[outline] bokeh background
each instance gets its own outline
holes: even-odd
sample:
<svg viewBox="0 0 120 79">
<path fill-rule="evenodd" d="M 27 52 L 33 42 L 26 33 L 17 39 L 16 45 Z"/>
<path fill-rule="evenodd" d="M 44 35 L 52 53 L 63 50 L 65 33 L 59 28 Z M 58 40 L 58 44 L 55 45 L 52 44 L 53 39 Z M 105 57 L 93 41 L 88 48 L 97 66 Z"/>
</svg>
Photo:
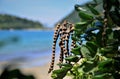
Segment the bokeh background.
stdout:
<svg viewBox="0 0 120 79">
<path fill-rule="evenodd" d="M 53 30 L 56 24 L 59 23 L 63 22 L 63 20 L 67 20 L 73 23 L 75 23 L 79 21 L 79 19 L 77 13 L 74 9 L 74 5 L 77 4 L 82 4 L 80 5 L 92 0 L 0 0 L 0 73 L 2 73 L 5 67 L 8 66 L 12 67 L 13 69 L 15 68 L 20 69 L 22 73 L 26 74 L 30 74 L 34 75 L 36 79 L 51 79 L 47 72 L 51 58 L 52 49 L 53 35 L 54 31 Z M 59 54 L 59 48 L 58 45 L 56 51 L 58 52 L 57 55 Z"/>
</svg>

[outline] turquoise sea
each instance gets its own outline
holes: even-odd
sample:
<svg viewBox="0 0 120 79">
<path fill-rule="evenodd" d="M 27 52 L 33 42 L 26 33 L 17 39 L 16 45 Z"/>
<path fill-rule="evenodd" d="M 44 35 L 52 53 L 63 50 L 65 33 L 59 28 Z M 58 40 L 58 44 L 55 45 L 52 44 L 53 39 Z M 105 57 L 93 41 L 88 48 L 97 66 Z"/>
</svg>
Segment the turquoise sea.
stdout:
<svg viewBox="0 0 120 79">
<path fill-rule="evenodd" d="M 0 44 L 1 42 L 0 47 L 0 63 L 1 61 L 18 62 L 25 62 L 23 63 L 27 62 L 27 64 L 30 64 L 30 62 L 34 62 L 30 65 L 40 65 L 46 62 L 49 62 L 51 58 L 52 47 L 53 35 L 53 31 L 49 31 L 33 30 L 15 30 L 11 31 L 7 30 L 0 30 Z"/>
</svg>

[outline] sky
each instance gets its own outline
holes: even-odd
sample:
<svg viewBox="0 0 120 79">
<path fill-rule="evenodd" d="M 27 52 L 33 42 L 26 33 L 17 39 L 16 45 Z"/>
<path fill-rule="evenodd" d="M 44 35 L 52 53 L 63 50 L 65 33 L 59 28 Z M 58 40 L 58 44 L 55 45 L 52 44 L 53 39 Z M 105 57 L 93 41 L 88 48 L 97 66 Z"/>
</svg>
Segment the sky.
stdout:
<svg viewBox="0 0 120 79">
<path fill-rule="evenodd" d="M 21 18 L 26 18 L 31 20 L 38 21 L 47 26 L 48 27 L 53 27 L 54 24 L 63 18 L 67 15 L 74 10 L 74 5 L 77 4 L 82 4 L 90 0 L 0 0 L 0 13 L 10 14 L 16 16 L 23 17 Z"/>
</svg>

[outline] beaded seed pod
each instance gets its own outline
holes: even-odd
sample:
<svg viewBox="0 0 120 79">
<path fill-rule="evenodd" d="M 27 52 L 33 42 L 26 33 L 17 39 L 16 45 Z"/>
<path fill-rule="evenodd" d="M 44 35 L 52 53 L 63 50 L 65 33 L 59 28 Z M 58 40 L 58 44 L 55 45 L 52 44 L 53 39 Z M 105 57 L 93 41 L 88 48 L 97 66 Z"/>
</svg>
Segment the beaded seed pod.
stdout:
<svg viewBox="0 0 120 79">
<path fill-rule="evenodd" d="M 60 51 L 59 62 L 60 64 L 63 63 L 63 59 L 67 57 L 67 55 L 68 57 L 70 52 L 69 49 L 70 51 L 69 45 L 70 35 L 71 37 L 74 27 L 74 25 L 66 21 L 65 21 L 61 24 L 59 24 L 57 25 L 55 30 L 53 40 L 54 38 L 53 42 L 52 53 L 52 57 L 50 67 L 48 73 L 50 73 L 53 69 L 54 68 L 55 56 L 56 44 L 59 37 L 59 43 Z M 74 41 L 71 43 L 72 45 L 71 44 L 72 48 L 75 46 L 75 42 Z M 66 62 L 67 64 L 67 61 Z"/>
</svg>

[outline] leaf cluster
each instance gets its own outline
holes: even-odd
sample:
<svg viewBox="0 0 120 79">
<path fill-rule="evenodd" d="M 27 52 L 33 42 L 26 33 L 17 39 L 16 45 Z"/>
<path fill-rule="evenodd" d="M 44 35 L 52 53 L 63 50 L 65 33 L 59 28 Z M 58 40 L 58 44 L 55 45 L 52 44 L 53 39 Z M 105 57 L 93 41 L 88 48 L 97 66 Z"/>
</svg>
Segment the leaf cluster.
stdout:
<svg viewBox="0 0 120 79">
<path fill-rule="evenodd" d="M 119 0 L 104 0 L 100 3 L 98 3 L 98 0 L 93 0 L 94 2 L 90 4 L 86 4 L 87 9 L 92 13 L 90 14 L 88 14 L 85 9 L 84 11 L 81 6 L 77 5 L 76 4 L 75 8 L 79 13 L 79 17 L 81 18 L 81 22 L 80 22 L 76 24 L 75 25 L 74 33 L 72 37 L 73 40 L 76 41 L 76 47 L 72 49 L 71 53 L 73 54 L 64 59 L 68 61 L 70 62 L 66 64 L 61 64 L 61 69 L 55 70 L 52 75 L 53 79 L 63 79 L 67 74 L 72 76 L 72 79 L 118 79 L 120 76 L 119 71 L 120 73 L 120 66 L 119 68 L 120 62 L 120 49 L 118 49 L 120 45 L 120 30 L 116 28 L 120 27 L 120 4 L 119 6 L 120 2 Z M 106 10 L 106 14 L 105 14 L 101 12 L 101 13 L 95 9 L 96 5 L 98 5 L 101 4 L 103 5 L 103 9 Z M 102 36 L 104 32 L 106 36 Z M 107 22 L 103 20 L 107 19 Z M 102 43 L 105 41 L 105 45 Z M 105 26 L 106 23 L 106 28 Z M 104 38 L 104 41 L 103 40 Z"/>
</svg>

